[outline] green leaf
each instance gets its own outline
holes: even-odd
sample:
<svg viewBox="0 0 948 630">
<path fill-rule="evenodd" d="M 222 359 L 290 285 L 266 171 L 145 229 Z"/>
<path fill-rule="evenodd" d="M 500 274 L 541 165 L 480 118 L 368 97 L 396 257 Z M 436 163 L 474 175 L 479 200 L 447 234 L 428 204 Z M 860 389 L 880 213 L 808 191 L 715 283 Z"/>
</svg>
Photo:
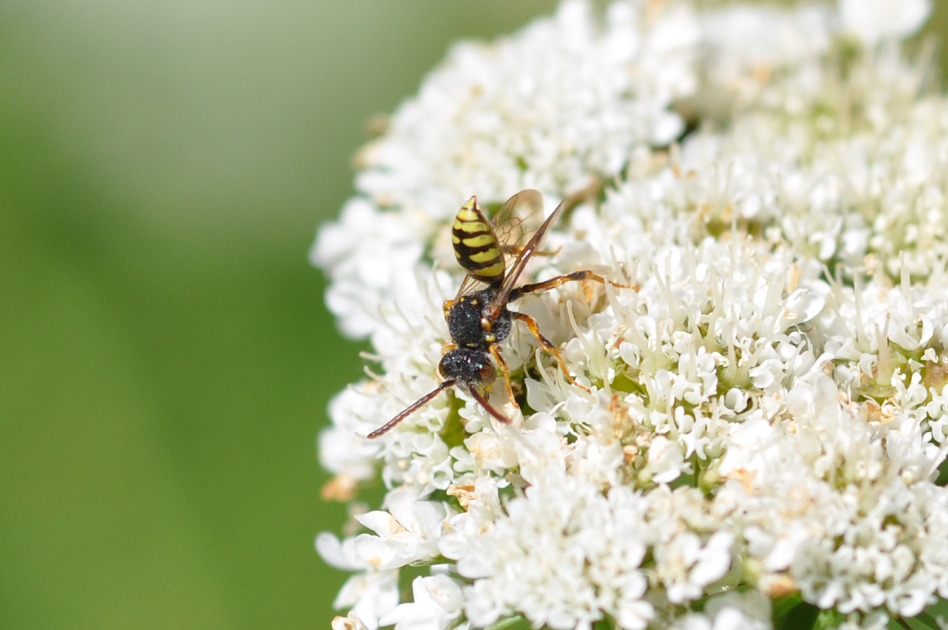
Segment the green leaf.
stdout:
<svg viewBox="0 0 948 630">
<path fill-rule="evenodd" d="M 780 623 L 789 612 L 802 603 L 802 598 L 799 593 L 775 599 L 772 603 L 773 617 L 776 629 L 782 627 Z"/>
<path fill-rule="evenodd" d="M 829 610 L 821 610 L 817 617 L 816 622 L 813 626 L 814 630 L 831 630 L 839 627 L 846 619 L 845 615 L 835 610 L 831 609 Z"/>
<path fill-rule="evenodd" d="M 487 627 L 485 630 L 525 630 L 530 627 L 527 621 L 522 615 L 515 615 L 500 620 L 492 625 Z"/>
<path fill-rule="evenodd" d="M 804 630 L 816 628 L 815 624 L 820 613 L 820 609 L 801 600 L 796 605 L 785 605 L 782 616 L 778 616 L 776 606 L 774 610 L 774 626 L 775 630 Z M 797 595 L 793 597 L 787 598 L 788 600 L 799 599 Z"/>
</svg>

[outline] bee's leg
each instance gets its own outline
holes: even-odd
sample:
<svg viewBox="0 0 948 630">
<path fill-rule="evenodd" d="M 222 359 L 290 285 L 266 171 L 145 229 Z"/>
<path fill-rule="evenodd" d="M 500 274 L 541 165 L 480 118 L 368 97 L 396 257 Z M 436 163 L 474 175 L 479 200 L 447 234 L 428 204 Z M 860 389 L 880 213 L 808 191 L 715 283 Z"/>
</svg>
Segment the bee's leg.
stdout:
<svg viewBox="0 0 948 630">
<path fill-rule="evenodd" d="M 521 246 L 502 245 L 501 249 L 504 254 L 515 257 L 520 255 L 525 248 Z M 535 250 L 532 255 L 535 256 L 554 256 L 560 253 L 563 248 L 558 248 L 557 250 L 550 252 Z"/>
<path fill-rule="evenodd" d="M 591 393 L 590 389 L 578 383 L 568 371 L 559 351 L 552 343 L 543 336 L 535 319 L 525 314 L 516 312 L 510 312 L 514 319 L 524 322 L 543 348 L 555 357 L 561 369 L 573 385 L 575 385 L 586 391 Z"/>
<path fill-rule="evenodd" d="M 443 344 L 441 352 L 443 356 L 456 349 L 457 349 L 457 344 L 450 342 L 446 342 L 448 343 Z"/>
<path fill-rule="evenodd" d="M 443 301 L 443 310 L 444 316 L 446 321 L 448 321 L 451 310 L 453 308 L 455 300 L 451 299 Z"/>
<path fill-rule="evenodd" d="M 499 344 L 490 344 L 490 352 L 500 367 L 504 377 L 508 398 L 515 407 L 519 407 L 514 397 L 511 384 L 510 374 L 508 366 L 502 356 Z"/>
<path fill-rule="evenodd" d="M 551 290 L 569 282 L 576 281 L 594 280 L 603 284 L 607 283 L 617 287 L 638 290 L 638 285 L 628 285 L 614 282 L 606 279 L 589 270 L 582 270 L 573 273 L 559 276 L 543 282 L 525 285 L 511 291 L 508 301 L 514 301 L 528 294 L 544 292 Z"/>
</svg>

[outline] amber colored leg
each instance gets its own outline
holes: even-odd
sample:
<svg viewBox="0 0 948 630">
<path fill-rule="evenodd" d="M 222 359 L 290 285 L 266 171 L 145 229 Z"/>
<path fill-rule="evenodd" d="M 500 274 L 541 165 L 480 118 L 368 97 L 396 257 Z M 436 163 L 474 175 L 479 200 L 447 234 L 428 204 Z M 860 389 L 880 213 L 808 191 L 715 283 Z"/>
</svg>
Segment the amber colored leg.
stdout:
<svg viewBox="0 0 948 630">
<path fill-rule="evenodd" d="M 506 245 L 501 247 L 503 253 L 515 257 L 519 255 L 525 248 L 521 246 L 512 246 Z M 555 256 L 560 252 L 562 248 L 559 248 L 555 251 L 550 252 L 540 251 L 534 251 L 532 255 L 535 256 Z"/>
<path fill-rule="evenodd" d="M 582 270 L 570 274 L 559 276 L 543 282 L 525 285 L 510 292 L 509 301 L 514 301 L 528 294 L 544 292 L 551 290 L 569 282 L 578 281 L 593 280 L 605 284 L 607 283 L 617 287 L 638 290 L 638 285 L 628 285 L 610 281 L 588 270 Z"/>
<path fill-rule="evenodd" d="M 451 310 L 454 304 L 454 300 L 450 299 L 443 302 L 443 310 L 446 322 L 449 318 Z"/>
<path fill-rule="evenodd" d="M 571 383 L 591 393 L 591 390 L 580 384 L 570 375 L 562 358 L 557 348 L 548 340 L 543 336 L 535 319 L 527 315 L 516 312 L 511 312 L 513 318 L 525 323 L 528 327 L 531 333 L 536 337 L 543 349 L 555 357 L 561 369 Z"/>
<path fill-rule="evenodd" d="M 505 361 L 502 356 L 500 348 L 498 344 L 492 344 L 490 347 L 490 352 L 500 367 L 504 377 L 507 392 L 510 402 L 516 407 L 518 406 L 513 394 L 509 369 Z"/>
</svg>

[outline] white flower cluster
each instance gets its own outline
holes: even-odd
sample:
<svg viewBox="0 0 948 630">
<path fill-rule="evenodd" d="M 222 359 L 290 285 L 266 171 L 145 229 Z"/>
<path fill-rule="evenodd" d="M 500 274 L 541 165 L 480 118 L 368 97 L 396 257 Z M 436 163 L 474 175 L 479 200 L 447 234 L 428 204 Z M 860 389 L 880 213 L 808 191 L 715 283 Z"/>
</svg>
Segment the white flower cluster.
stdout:
<svg viewBox="0 0 948 630">
<path fill-rule="evenodd" d="M 703 6 L 687 0 L 619 0 L 599 16 L 585 2 L 574 0 L 506 40 L 458 46 L 360 157 L 359 196 L 348 203 L 339 222 L 321 229 L 312 257 L 331 277 L 328 301 L 346 334 L 371 337 L 377 373 L 336 396 L 319 443 L 322 462 L 335 476 L 324 494 L 351 501 L 360 485 L 381 478 L 388 492 L 380 509 L 353 516 L 361 532 L 341 539 L 323 532 L 316 545 L 328 564 L 354 572 L 335 602 L 350 613 L 333 621 L 334 630 L 437 630 L 502 627 L 519 621 L 556 630 L 599 628 L 709 630 L 772 628 L 781 615 L 810 611 L 824 628 L 883 628 L 891 617 L 915 617 L 948 592 L 948 490 L 937 479 L 948 454 L 948 97 L 928 90 L 926 58 L 909 59 L 901 43 L 922 25 L 931 7 L 926 0 L 853 0 L 782 8 L 760 5 Z M 450 221 L 469 195 L 496 203 L 529 186 L 556 200 L 583 188 L 593 192 L 553 226 L 542 256 L 533 256 L 524 283 L 588 268 L 616 283 L 576 282 L 518 300 L 511 308 L 530 315 L 561 353 L 574 383 L 528 334 L 514 333 L 502 344 L 520 409 L 495 385 L 490 401 L 514 422 L 502 425 L 460 388 L 441 393 L 377 440 L 364 437 L 437 386 L 443 345 L 451 340 L 441 309 L 464 278 L 450 249 Z"/>
</svg>

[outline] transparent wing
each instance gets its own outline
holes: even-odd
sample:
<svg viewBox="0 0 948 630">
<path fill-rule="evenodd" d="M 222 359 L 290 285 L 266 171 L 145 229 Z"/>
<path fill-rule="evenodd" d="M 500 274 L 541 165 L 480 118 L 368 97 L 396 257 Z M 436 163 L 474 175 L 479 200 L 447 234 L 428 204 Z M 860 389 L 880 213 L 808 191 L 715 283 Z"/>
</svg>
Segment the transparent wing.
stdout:
<svg viewBox="0 0 948 630">
<path fill-rule="evenodd" d="M 541 246 L 544 238 L 551 225 L 555 223 L 565 206 L 565 202 L 559 204 L 552 214 L 548 217 L 525 245 L 514 263 L 507 272 L 503 282 L 489 304 L 484 308 L 484 316 L 491 321 L 495 320 L 498 316 L 533 253 Z"/>
<path fill-rule="evenodd" d="M 463 280 L 460 286 L 457 294 L 453 301 L 456 302 L 463 296 L 473 293 L 486 287 L 487 285 L 479 280 L 475 277 L 469 274 L 468 273 Z"/>
<path fill-rule="evenodd" d="M 493 215 L 491 220 L 492 228 L 509 267 L 515 259 L 510 253 L 518 255 L 524 250 L 530 224 L 542 217 L 543 201 L 541 192 L 533 189 L 526 189 L 510 197 Z M 454 301 L 464 296 L 486 288 L 488 284 L 469 274 L 464 278 Z"/>
<path fill-rule="evenodd" d="M 514 195 L 503 204 L 493 215 L 491 221 L 493 229 L 502 250 L 505 254 L 517 254 L 521 249 L 534 222 L 539 223 L 542 216 L 543 202 L 541 192 L 531 189 L 526 189 Z"/>
</svg>

